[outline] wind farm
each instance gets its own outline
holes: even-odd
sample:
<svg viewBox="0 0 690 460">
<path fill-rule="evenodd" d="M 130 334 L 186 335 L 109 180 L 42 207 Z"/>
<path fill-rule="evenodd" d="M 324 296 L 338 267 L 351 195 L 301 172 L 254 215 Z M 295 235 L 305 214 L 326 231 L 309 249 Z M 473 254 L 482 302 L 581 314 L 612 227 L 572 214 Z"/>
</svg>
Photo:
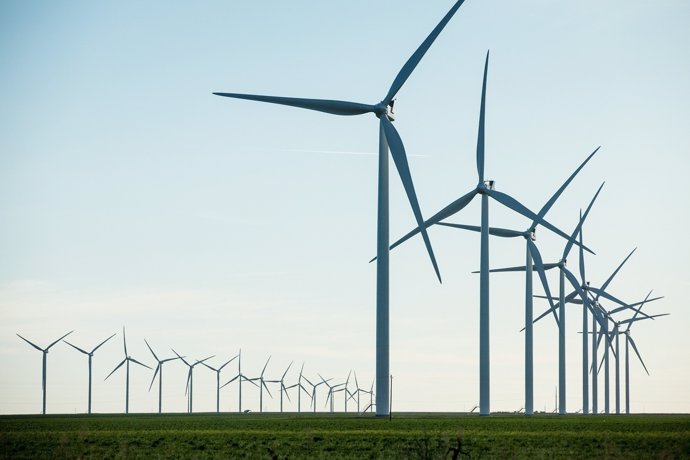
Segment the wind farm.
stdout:
<svg viewBox="0 0 690 460">
<path fill-rule="evenodd" d="M 146 414 L 197 430 L 209 416 L 238 428 L 251 421 L 286 432 L 331 419 L 336 431 L 430 418 L 444 426 L 442 439 L 396 437 L 396 456 L 426 448 L 458 456 L 482 445 L 491 455 L 529 456 L 485 444 L 477 427 L 506 416 L 517 430 L 562 422 L 576 432 L 598 418 L 620 417 L 616 430 L 644 422 L 643 414 L 690 413 L 682 388 L 690 384 L 690 344 L 681 328 L 690 318 L 680 306 L 690 255 L 677 230 L 690 224 L 686 180 L 687 114 L 686 61 L 659 57 L 679 49 L 689 11 L 677 5 L 631 7 L 606 34 L 600 18 L 612 14 L 610 5 L 568 5 L 546 8 L 447 0 L 434 5 L 385 2 L 374 5 L 309 5 L 298 12 L 287 5 L 220 7 L 214 16 L 173 5 L 165 19 L 155 17 L 156 6 L 142 6 L 142 16 L 120 44 L 113 28 L 132 13 L 129 5 L 95 5 L 100 14 L 76 8 L 80 26 L 69 35 L 50 17 L 24 7 L 0 8 L 15 18 L 5 50 L 15 74 L 0 77 L 11 120 L 3 130 L 7 153 L 2 212 L 6 267 L 0 275 L 5 374 L 1 412 L 53 419 L 71 413 L 95 427 L 103 413 L 135 425 Z M 52 81 L 27 66 L 47 63 L 63 49 L 70 50 Z M 25 33 L 43 17 L 54 39 L 31 42 Z M 642 17 L 656 17 L 651 33 L 634 28 Z M 261 441 L 271 455 L 297 455 Z M 55 17 L 73 21 L 60 5 Z M 644 37 L 645 47 L 634 46 L 630 37 Z M 123 344 L 111 339 L 121 326 Z M 174 32 L 190 31 L 186 42 Z M 194 33 L 202 17 L 207 28 Z M 683 446 L 682 435 L 668 445 Z M 619 439 L 614 449 L 630 448 Z"/>
</svg>

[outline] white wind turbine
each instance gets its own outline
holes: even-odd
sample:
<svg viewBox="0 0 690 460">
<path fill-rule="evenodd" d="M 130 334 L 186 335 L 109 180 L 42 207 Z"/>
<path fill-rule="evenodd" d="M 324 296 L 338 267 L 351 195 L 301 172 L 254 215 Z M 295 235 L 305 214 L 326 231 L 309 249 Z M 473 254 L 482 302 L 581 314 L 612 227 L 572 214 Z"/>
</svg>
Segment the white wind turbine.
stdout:
<svg viewBox="0 0 690 460">
<path fill-rule="evenodd" d="M 330 399 L 330 412 L 333 413 L 334 411 L 334 390 L 343 385 L 343 383 L 332 385 L 328 383 L 331 379 L 325 380 L 321 375 L 317 373 L 317 374 L 321 379 L 324 384 L 329 388 L 324 406 L 328 405 Z"/>
<path fill-rule="evenodd" d="M 598 146 L 567 179 L 543 206 L 537 215 L 538 219 L 533 220 L 529 227 L 523 231 L 519 231 L 502 228 L 489 227 L 489 235 L 505 238 L 511 238 L 522 237 L 526 243 L 526 259 L 525 266 L 507 269 L 489 270 L 489 272 L 505 272 L 520 271 L 525 272 L 525 330 L 525 381 L 524 390 L 525 394 L 524 415 L 533 415 L 534 386 L 533 379 L 533 271 L 537 271 L 544 289 L 552 306 L 557 323 L 559 319 L 555 312 L 555 307 L 551 298 L 549 286 L 546 277 L 545 271 L 558 265 L 552 264 L 547 268 L 544 263 L 538 247 L 534 242 L 536 238 L 536 229 L 539 224 L 539 220 L 544 218 L 563 192 L 572 181 L 599 149 Z M 482 227 L 444 222 L 439 222 L 439 225 L 477 232 L 481 232 Z M 561 367 L 561 376 L 559 380 L 563 397 L 561 407 L 565 414 L 565 368 Z M 567 239 L 568 248 L 572 246 L 576 236 L 576 234 Z M 564 325 L 565 319 L 564 308 L 560 312 L 560 320 Z M 563 346 L 563 357 L 564 355 L 564 333 L 563 340 L 558 342 Z M 561 270 L 561 286 L 563 286 L 563 274 Z M 563 287 L 560 292 L 563 294 Z M 564 326 L 559 329 L 564 330 Z"/>
<path fill-rule="evenodd" d="M 319 382 L 315 384 L 310 381 L 306 376 L 302 376 L 307 382 L 308 384 L 312 386 L 311 401 L 310 406 L 314 407 L 313 408 L 313 412 L 316 412 L 316 404 L 317 390 L 318 386 L 319 386 L 325 383 L 326 382 Z M 328 379 L 331 380 L 333 379 Z"/>
<path fill-rule="evenodd" d="M 87 406 L 88 410 L 88 414 L 92 414 L 92 361 L 93 355 L 98 348 L 99 348 L 117 334 L 114 334 L 104 340 L 96 346 L 89 352 L 81 348 L 80 348 L 65 340 L 63 341 L 78 351 L 87 355 L 88 357 L 88 402 Z"/>
<path fill-rule="evenodd" d="M 298 413 L 302 412 L 301 411 L 301 394 L 303 390 L 307 395 L 311 397 L 311 394 L 307 390 L 302 384 L 302 379 L 304 378 L 303 375 L 304 362 L 301 367 L 297 383 L 286 388 L 290 389 L 297 386 L 298 398 Z"/>
<path fill-rule="evenodd" d="M 159 379 L 158 398 L 158 414 L 162 413 L 162 390 L 163 386 L 162 382 L 163 374 L 163 364 L 167 362 L 180 359 L 178 356 L 170 358 L 163 359 L 159 359 L 148 342 L 144 339 L 147 346 L 157 362 L 157 366 L 156 367 L 150 384 L 149 391 L 150 391 L 155 380 L 157 375 Z"/>
<path fill-rule="evenodd" d="M 46 413 L 46 396 L 47 374 L 47 355 L 51 347 L 52 347 L 74 331 L 69 332 L 53 342 L 44 349 L 36 345 L 28 340 L 17 333 L 16 335 L 23 340 L 36 349 L 42 352 L 42 414 L 45 415 Z"/>
<path fill-rule="evenodd" d="M 660 314 L 638 316 L 644 304 L 657 300 L 664 297 L 649 299 L 651 295 L 651 291 L 644 300 L 633 305 L 640 305 L 636 310 L 633 306 L 628 305 L 606 312 L 605 316 L 613 325 L 613 327 L 605 339 L 607 343 L 607 348 L 616 346 L 613 351 L 615 368 L 615 410 L 617 415 L 620 414 L 620 356 L 619 337 L 621 334 L 626 335 L 626 340 L 629 336 L 629 330 L 632 323 L 664 316 L 668 316 L 668 313 Z M 632 317 L 624 320 L 617 320 L 613 318 L 614 311 L 618 312 L 626 309 L 633 309 L 634 313 Z M 603 365 L 609 366 L 605 356 L 599 365 L 599 371 Z M 619 327 L 627 325 L 626 331 L 621 331 Z M 600 341 L 604 334 L 600 332 L 598 339 Z M 628 359 L 626 354 L 626 364 Z M 647 370 L 642 362 L 646 372 Z M 641 362 L 641 357 L 638 356 Z"/>
<path fill-rule="evenodd" d="M 377 243 L 376 324 L 376 355 L 377 396 L 380 400 L 377 405 L 377 416 L 387 416 L 389 411 L 389 360 L 390 356 L 389 341 L 389 167 L 388 155 L 389 151 L 393 159 L 424 241 L 428 253 L 439 281 L 440 274 L 426 229 L 421 226 L 424 221 L 412 179 L 403 142 L 392 122 L 395 118 L 393 108 L 397 94 L 438 36 L 465 0 L 458 0 L 406 62 L 398 73 L 384 98 L 380 102 L 373 104 L 336 100 L 314 99 L 231 93 L 214 93 L 215 95 L 289 106 L 336 115 L 347 116 L 374 114 L 378 119 L 379 145 Z"/>
<path fill-rule="evenodd" d="M 212 355 L 203 359 L 197 361 L 192 364 L 186 360 L 173 349 L 172 350 L 177 356 L 188 368 L 188 372 L 186 384 L 185 393 L 188 397 L 188 413 L 191 414 L 193 413 L 193 370 L 197 365 L 202 364 L 207 360 L 212 358 L 216 355 Z"/>
<path fill-rule="evenodd" d="M 480 313 L 479 338 L 479 385 L 480 415 L 490 415 L 490 359 L 489 270 L 489 197 L 513 211 L 533 221 L 535 226 L 538 224 L 567 239 L 569 236 L 527 208 L 510 195 L 494 190 L 495 181 L 491 180 L 485 180 L 484 172 L 485 160 L 485 113 L 489 52 L 487 52 L 484 69 L 480 108 L 476 155 L 476 164 L 478 176 L 478 182 L 474 189 L 452 202 L 390 246 L 391 250 L 423 230 L 452 216 L 464 209 L 477 195 L 481 195 L 480 260 L 480 288 L 479 309 Z M 382 385 L 378 381 L 382 376 L 377 375 L 377 385 Z"/>
<path fill-rule="evenodd" d="M 130 361 L 141 366 L 151 369 L 150 367 L 142 363 L 131 357 L 128 353 L 126 343 L 126 338 L 125 329 L 123 326 L 123 337 L 124 353 L 125 357 L 122 362 L 116 366 L 104 380 L 106 380 L 123 365 L 126 365 L 126 383 L 125 406 L 125 413 L 128 414 L 129 412 L 129 383 L 130 365 Z"/>
<path fill-rule="evenodd" d="M 630 389 L 629 382 L 630 384 L 629 367 L 629 348 L 631 345 L 633 349 L 648 376 L 649 372 L 644 363 L 637 347 L 630 333 L 630 329 L 634 321 L 630 321 L 626 329 L 623 333 L 626 339 L 625 346 L 626 353 L 625 366 L 625 388 L 626 392 L 625 396 L 626 414 L 630 415 Z M 634 320 L 639 312 L 646 302 L 662 298 L 648 299 L 651 295 L 651 290 L 650 292 L 645 300 L 636 311 L 632 319 Z M 618 347 L 618 337 L 616 337 L 616 347 Z M 620 356 L 618 350 L 616 355 Z"/>
<path fill-rule="evenodd" d="M 220 374 L 223 368 L 229 364 L 235 359 L 239 357 L 239 355 L 237 355 L 232 358 L 223 364 L 218 368 L 213 367 L 204 362 L 200 363 L 216 373 L 216 412 L 219 413 L 220 403 L 220 389 L 222 388 L 220 384 Z"/>
<path fill-rule="evenodd" d="M 238 381 L 238 413 L 242 413 L 242 380 L 247 381 L 254 385 L 258 387 L 255 383 L 246 377 L 241 371 L 241 348 L 237 356 L 238 358 L 238 371 L 237 375 L 227 382 L 220 387 L 221 389 L 230 384 L 236 380 Z"/>
<path fill-rule="evenodd" d="M 285 371 L 282 375 L 280 380 L 271 380 L 266 382 L 271 383 L 279 383 L 280 387 L 279 386 L 280 398 L 280 412 L 283 413 L 283 393 L 290 400 L 288 392 L 287 393 L 288 388 L 292 388 L 298 385 L 295 385 L 288 387 L 285 386 L 284 381 L 286 375 L 293 363 L 292 361 L 288 366 Z M 298 391 L 299 393 L 299 388 Z"/>
<path fill-rule="evenodd" d="M 259 381 L 260 399 L 260 408 L 259 412 L 262 413 L 263 411 L 263 393 L 264 387 L 271 398 L 273 398 L 267 385 L 266 384 L 266 380 L 264 380 L 264 374 L 271 357 L 270 355 L 265 364 L 259 377 L 252 378 L 247 380 L 253 383 L 257 380 Z"/>
</svg>

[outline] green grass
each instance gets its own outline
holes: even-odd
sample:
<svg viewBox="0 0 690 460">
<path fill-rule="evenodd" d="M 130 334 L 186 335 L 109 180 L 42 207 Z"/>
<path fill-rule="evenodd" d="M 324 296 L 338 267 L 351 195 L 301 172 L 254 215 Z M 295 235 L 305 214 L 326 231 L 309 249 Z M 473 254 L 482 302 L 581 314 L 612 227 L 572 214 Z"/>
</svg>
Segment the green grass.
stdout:
<svg viewBox="0 0 690 460">
<path fill-rule="evenodd" d="M 475 458 L 690 458 L 690 415 L 576 416 L 539 415 L 528 418 L 516 415 L 493 415 L 489 417 L 461 414 L 397 414 L 392 420 L 349 414 L 261 414 L 244 415 L 228 414 L 172 415 L 8 416 L 0 416 L 0 458 L 291 458 L 363 458 L 418 459 L 451 458 L 448 449 L 457 446 L 457 436 L 461 433 L 463 451 Z"/>
</svg>

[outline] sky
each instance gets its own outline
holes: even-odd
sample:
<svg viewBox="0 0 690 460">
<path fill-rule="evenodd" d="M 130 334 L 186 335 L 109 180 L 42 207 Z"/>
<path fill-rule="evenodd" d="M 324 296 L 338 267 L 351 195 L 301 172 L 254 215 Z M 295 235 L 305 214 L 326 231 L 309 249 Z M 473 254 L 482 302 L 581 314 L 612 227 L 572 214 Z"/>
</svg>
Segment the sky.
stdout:
<svg viewBox="0 0 690 460">
<path fill-rule="evenodd" d="M 340 382 L 354 369 L 361 388 L 370 388 L 374 374 L 375 318 L 375 265 L 367 263 L 376 249 L 377 120 L 371 115 L 345 117 L 213 96 L 216 91 L 379 102 L 402 65 L 451 6 L 452 1 L 247 1 L 191 3 L 179 1 L 8 1 L 0 2 L 0 366 L 0 414 L 41 412 L 41 356 L 14 334 L 18 333 L 43 347 L 72 329 L 71 342 L 86 349 L 117 333 L 94 357 L 94 412 L 124 411 L 124 374 L 103 378 L 123 359 L 122 326 L 132 357 L 153 366 L 145 338 L 159 355 L 172 356 L 171 347 L 188 357 L 220 365 L 242 349 L 242 373 L 256 377 L 270 355 L 266 378 L 277 379 L 294 360 L 286 379 L 293 382 L 299 365 L 310 380 L 319 374 Z M 690 224 L 690 135 L 689 3 L 681 0 L 625 1 L 466 0 L 397 96 L 395 124 L 403 139 L 423 214 L 430 215 L 476 186 L 475 147 L 484 56 L 490 50 L 486 128 L 486 178 L 496 180 L 496 187 L 536 211 L 596 146 L 600 149 L 546 217 L 569 234 L 600 183 L 607 182 L 584 227 L 584 241 L 597 255 L 586 255 L 587 279 L 600 285 L 634 247 L 638 249 L 610 286 L 611 294 L 630 302 L 641 301 L 650 290 L 665 298 L 644 308 L 671 316 L 636 323 L 631 330 L 651 375 L 631 359 L 631 410 L 635 412 L 690 412 L 690 313 L 685 306 L 690 250 L 684 231 Z M 393 411 L 470 411 L 478 402 L 478 297 L 479 236 L 446 227 L 429 231 L 444 281 L 439 285 L 420 238 L 414 238 L 391 253 L 391 372 L 393 376 Z M 491 276 L 491 411 L 517 411 L 523 404 L 524 278 L 519 273 Z M 47 412 L 69 413 L 86 411 L 87 358 L 61 342 L 49 351 Z M 557 329 L 547 317 L 535 326 L 535 410 L 553 411 L 558 377 Z M 581 409 L 581 309 L 567 307 L 567 410 Z M 391 163 L 391 240 L 403 235 L 415 225 L 403 188 Z M 157 397 L 149 369 L 133 367 L 130 409 L 138 413 L 157 410 Z M 164 410 L 185 411 L 185 368 L 175 362 L 165 366 Z M 491 267 L 523 264 L 524 241 L 491 239 Z M 198 367 L 195 371 L 195 411 L 215 410 L 215 374 Z M 537 243 L 546 262 L 558 261 L 564 242 L 546 230 L 538 230 Z M 491 202 L 490 224 L 524 230 L 530 222 Z M 479 225 L 479 199 L 450 221 Z M 222 409 L 237 410 L 237 388 L 222 389 Z M 246 391 L 243 407 L 258 410 L 258 391 Z M 275 385 L 265 410 L 279 409 Z M 228 381 L 237 371 L 233 363 L 221 378 Z M 557 291 L 557 274 L 549 272 L 550 286 Z M 572 253 L 567 265 L 574 271 L 579 261 Z M 537 300 L 535 313 L 547 307 Z"/>
</svg>

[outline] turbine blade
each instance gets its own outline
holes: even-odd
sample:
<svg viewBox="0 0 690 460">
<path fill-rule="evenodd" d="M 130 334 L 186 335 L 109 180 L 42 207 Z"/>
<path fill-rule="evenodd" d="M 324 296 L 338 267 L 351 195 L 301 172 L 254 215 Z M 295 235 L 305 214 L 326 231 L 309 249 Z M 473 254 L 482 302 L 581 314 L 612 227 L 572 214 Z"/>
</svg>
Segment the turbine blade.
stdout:
<svg viewBox="0 0 690 460">
<path fill-rule="evenodd" d="M 197 364 L 201 364 L 206 367 L 215 372 L 216 372 L 220 371 L 217 369 L 212 367 L 206 363 L 201 361 L 196 363 Z"/>
<path fill-rule="evenodd" d="M 657 314 L 645 317 L 641 317 L 628 319 L 626 320 L 620 321 L 620 324 L 627 324 L 639 321 L 641 320 L 652 319 L 659 317 L 667 316 L 670 314 L 668 313 L 665 313 L 661 314 Z"/>
<path fill-rule="evenodd" d="M 156 361 L 160 362 L 159 358 L 157 356 L 150 345 L 147 341 L 148 340 L 144 339 L 147 346 L 150 351 L 154 357 Z"/>
<path fill-rule="evenodd" d="M 281 383 L 282 381 L 285 377 L 293 363 L 292 360 L 291 362 L 285 371 L 281 378 Z"/>
<path fill-rule="evenodd" d="M 554 304 L 544 312 L 532 321 L 535 323 L 540 320 L 546 316 L 550 313 L 556 314 L 556 310 L 560 307 L 560 302 L 557 302 Z M 525 329 L 524 328 L 519 331 L 521 332 Z"/>
<path fill-rule="evenodd" d="M 221 366 L 219 367 L 218 371 L 220 371 L 238 357 L 240 355 L 237 355 L 235 356 L 226 362 Z"/>
<path fill-rule="evenodd" d="M 77 350 L 83 353 L 88 355 L 89 353 L 86 351 L 80 348 L 65 340 L 64 342 Z"/>
<path fill-rule="evenodd" d="M 378 109 L 373 105 L 337 100 L 312 99 L 245 94 L 213 92 L 214 95 L 239 99 L 249 100 L 289 106 L 337 115 L 350 116 L 374 112 Z"/>
<path fill-rule="evenodd" d="M 645 303 L 647 302 L 653 291 L 654 290 L 650 290 L 646 297 L 644 301 L 639 303 L 639 307 L 635 309 L 635 312 L 632 318 L 636 318 L 639 313 L 641 313 L 641 310 Z M 631 324 L 629 324 L 626 330 L 627 333 L 630 330 Z M 624 307 L 619 307 L 622 308 Z"/>
<path fill-rule="evenodd" d="M 151 381 L 150 383 L 149 390 L 150 391 L 161 366 L 160 362 L 156 367 Z"/>
<path fill-rule="evenodd" d="M 152 369 L 151 367 L 145 364 L 144 364 L 133 358 L 129 358 L 130 360 L 131 361 L 141 366 L 148 368 L 148 369 Z"/>
<path fill-rule="evenodd" d="M 17 336 L 23 340 L 36 349 L 43 352 L 44 350 L 38 346 L 31 342 L 29 340 L 18 334 L 16 334 Z"/>
<path fill-rule="evenodd" d="M 394 80 L 386 96 L 382 102 L 387 105 L 391 102 L 400 89 L 404 84 L 423 57 L 438 36 L 465 0 L 458 0 L 427 37 L 407 61 L 403 66 Z"/>
<path fill-rule="evenodd" d="M 581 233 L 581 229 L 587 216 L 603 187 L 605 182 L 601 184 L 588 206 L 585 212 L 581 217 L 573 233 L 572 232 L 571 238 L 566 245 L 561 259 L 566 260 L 569 253 L 578 234 Z"/>
<path fill-rule="evenodd" d="M 550 304 L 552 308 L 553 315 L 557 325 L 560 323 L 557 315 L 555 309 L 554 301 L 550 298 L 552 297 L 546 276 L 543 266 L 542 258 L 539 251 L 537 247 L 529 237 L 526 241 L 531 255 L 537 272 L 541 281 L 544 290 Z"/>
<path fill-rule="evenodd" d="M 489 51 L 487 51 L 484 70 L 483 79 L 481 99 L 477 144 L 476 157 L 476 163 L 478 174 L 478 180 L 479 184 L 484 184 L 484 178 L 485 148 L 485 110 L 486 90 L 489 56 Z"/>
<path fill-rule="evenodd" d="M 495 236 L 506 238 L 511 238 L 516 237 L 525 236 L 525 232 L 517 231 L 508 229 L 491 227 L 489 229 L 489 234 Z M 450 227 L 472 231 L 479 233 L 481 231 L 481 227 L 477 226 L 468 225 L 451 223 L 443 222 L 439 222 L 438 225 Z"/>
<path fill-rule="evenodd" d="M 242 376 L 238 374 L 238 375 L 233 378 L 221 386 L 220 388 L 222 388 L 233 382 Z"/>
<path fill-rule="evenodd" d="M 112 335 L 103 341 L 95 347 L 92 351 L 93 354 L 98 348 L 99 348 L 115 336 L 117 334 L 112 334 Z"/>
<path fill-rule="evenodd" d="M 562 269 L 567 279 L 573 287 L 582 300 L 584 305 L 589 309 L 593 310 L 590 303 L 589 299 L 574 275 L 566 268 L 564 266 Z"/>
<path fill-rule="evenodd" d="M 441 276 L 430 241 L 414 187 L 404 147 L 401 139 L 396 129 L 386 116 L 380 116 L 381 122 L 395 164 L 404 187 L 418 225 L 423 237 L 426 248 L 439 281 L 441 283 Z"/>
<path fill-rule="evenodd" d="M 266 362 L 264 366 L 260 375 L 262 377 L 263 377 L 264 373 L 269 362 L 271 358 L 271 356 L 270 355 Z"/>
<path fill-rule="evenodd" d="M 615 309 L 611 310 L 611 314 L 616 313 L 629 308 L 636 309 L 636 312 L 637 311 L 636 307 L 653 301 L 659 300 L 664 298 L 662 295 L 661 297 L 657 297 L 653 298 L 640 302 L 638 302 L 624 306 L 618 307 Z"/>
<path fill-rule="evenodd" d="M 649 372 L 640 354 L 632 337 L 628 334 L 626 334 L 626 336 L 630 343 L 639 360 L 643 366 L 647 374 L 649 375 Z"/>
<path fill-rule="evenodd" d="M 607 287 L 623 266 L 633 254 L 636 250 L 638 248 L 634 248 L 628 255 L 614 271 L 605 282 L 601 287 L 602 290 L 606 290 Z"/>
<path fill-rule="evenodd" d="M 45 350 L 47 351 L 48 350 L 56 344 L 62 340 L 67 336 L 74 332 L 75 331 L 70 331 L 50 344 Z"/>
<path fill-rule="evenodd" d="M 187 366 L 191 366 L 190 363 L 189 363 L 185 360 L 183 356 L 179 355 L 175 350 L 171 348 L 171 349 L 179 359 L 183 361 Z"/>
<path fill-rule="evenodd" d="M 273 397 L 268 387 L 264 381 L 261 381 L 261 383 L 264 387 L 271 398 L 273 399 Z"/>
<path fill-rule="evenodd" d="M 106 380 L 116 371 L 127 361 L 126 357 L 121 363 L 116 366 L 104 380 L 104 381 Z"/>
<path fill-rule="evenodd" d="M 194 364 L 194 366 L 198 364 L 205 364 L 205 360 L 206 361 L 214 357 L 215 357 L 215 355 L 211 355 L 201 360 L 197 360 Z"/>
<path fill-rule="evenodd" d="M 475 189 L 456 200 L 447 206 L 430 218 L 424 223 L 425 229 L 436 223 L 453 215 L 461 210 L 469 204 L 477 193 L 476 189 Z M 417 227 L 390 246 L 391 250 L 398 246 L 420 232 L 420 228 Z M 375 258 L 369 262 L 376 260 Z"/>
<path fill-rule="evenodd" d="M 600 296 L 619 304 L 620 305 L 627 305 L 626 303 L 618 299 L 612 295 L 601 289 L 589 286 L 588 290 L 596 294 L 597 294 L 597 299 Z"/>
<path fill-rule="evenodd" d="M 123 325 L 123 337 L 124 353 L 127 358 L 128 355 L 126 343 L 126 340 L 125 329 Z"/>
<path fill-rule="evenodd" d="M 539 212 L 538 215 L 539 217 L 544 218 L 547 213 L 563 192 L 576 176 L 596 153 L 597 153 L 601 146 L 598 146 L 580 165 L 568 178 L 554 194 L 545 204 Z M 535 220 L 532 225 L 532 229 L 536 227 L 538 223 Z"/>
<path fill-rule="evenodd" d="M 536 221 L 542 226 L 550 230 L 570 242 L 571 237 L 547 221 L 541 218 L 527 208 L 512 197 L 504 193 L 494 190 L 486 189 L 486 193 L 501 204 L 518 213 L 534 221 Z M 590 249 L 585 246 L 583 246 L 585 250 L 594 254 Z M 574 243 L 579 245 L 581 244 L 575 241 Z"/>
</svg>

